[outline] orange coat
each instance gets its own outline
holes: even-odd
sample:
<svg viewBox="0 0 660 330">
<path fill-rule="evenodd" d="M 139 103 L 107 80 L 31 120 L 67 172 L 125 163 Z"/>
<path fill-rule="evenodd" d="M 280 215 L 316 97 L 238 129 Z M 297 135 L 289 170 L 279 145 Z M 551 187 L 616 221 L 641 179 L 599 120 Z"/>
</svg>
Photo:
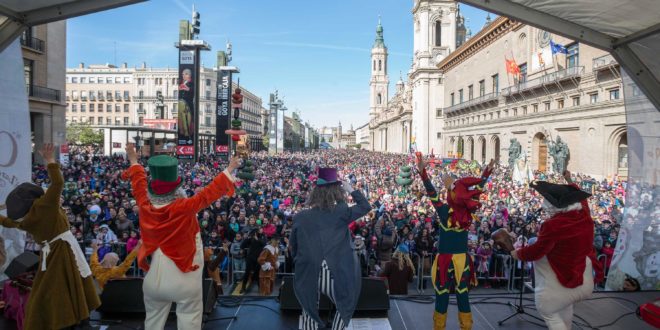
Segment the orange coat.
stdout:
<svg viewBox="0 0 660 330">
<path fill-rule="evenodd" d="M 192 272 L 200 267 L 192 264 L 196 251 L 195 237 L 199 230 L 199 225 L 197 221 L 197 213 L 224 195 L 233 195 L 235 191 L 231 176 L 226 170 L 215 178 L 212 182 L 198 193 L 189 198 L 179 198 L 165 206 L 157 208 L 152 205 L 147 194 L 147 182 L 145 170 L 141 165 L 137 164 L 132 166 L 121 175 L 124 180 L 131 179 L 132 191 L 139 207 L 141 233 L 143 244 L 138 253 L 138 266 L 147 272 L 149 268 L 146 258 L 156 250 L 160 248 L 164 255 L 171 259 L 182 272 Z"/>
<path fill-rule="evenodd" d="M 272 268 L 266 271 L 260 268 L 259 277 L 261 279 L 268 279 L 274 281 L 276 277 L 278 256 L 279 255 L 273 254 L 267 247 L 271 245 L 267 245 L 262 251 L 258 259 L 258 263 L 260 266 L 267 262 L 271 262 Z"/>
</svg>

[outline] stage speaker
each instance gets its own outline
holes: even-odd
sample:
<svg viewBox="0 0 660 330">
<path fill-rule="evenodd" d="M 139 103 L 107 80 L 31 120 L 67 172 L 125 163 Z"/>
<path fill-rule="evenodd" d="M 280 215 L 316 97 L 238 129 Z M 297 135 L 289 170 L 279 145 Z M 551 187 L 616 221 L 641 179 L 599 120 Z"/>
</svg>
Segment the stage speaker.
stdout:
<svg viewBox="0 0 660 330">
<path fill-rule="evenodd" d="M 145 313 L 144 298 L 142 288 L 143 282 L 143 278 L 122 278 L 108 281 L 105 286 L 101 295 L 101 305 L 98 309 L 99 312 L 112 314 L 117 313 Z M 203 309 L 204 313 L 211 313 L 215 307 L 217 299 L 217 291 L 212 279 L 204 279 L 203 284 Z M 176 308 L 176 304 L 172 304 L 171 312 L 175 312 Z"/>
<path fill-rule="evenodd" d="M 376 278 L 362 278 L 362 286 L 356 309 L 356 311 L 387 311 L 390 307 L 389 295 L 388 295 L 384 280 Z M 279 297 L 280 303 L 280 309 L 285 310 L 301 310 L 301 307 L 295 295 L 293 287 L 293 276 L 283 277 L 283 283 L 280 289 Z M 319 303 L 319 310 L 327 311 L 331 309 L 332 305 L 330 301 L 325 295 L 321 295 Z"/>
<path fill-rule="evenodd" d="M 12 260 L 8 267 L 6 268 L 5 273 L 11 280 L 17 277 L 22 274 L 33 271 L 36 271 L 39 264 L 39 256 L 31 252 L 24 252 Z"/>
</svg>

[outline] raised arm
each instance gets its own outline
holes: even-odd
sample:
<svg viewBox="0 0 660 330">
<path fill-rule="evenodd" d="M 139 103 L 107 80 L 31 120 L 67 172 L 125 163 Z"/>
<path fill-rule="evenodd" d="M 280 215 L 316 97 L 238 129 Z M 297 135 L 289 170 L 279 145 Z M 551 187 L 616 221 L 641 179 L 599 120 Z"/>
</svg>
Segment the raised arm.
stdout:
<svg viewBox="0 0 660 330">
<path fill-rule="evenodd" d="M 355 203 L 357 204 L 347 208 L 343 215 L 339 218 L 347 225 L 356 220 L 366 215 L 371 210 L 371 206 L 366 198 L 360 190 L 354 190 L 348 181 L 342 183 L 343 189 L 352 196 Z"/>
<path fill-rule="evenodd" d="M 228 167 L 221 173 L 215 177 L 215 179 L 198 193 L 191 197 L 186 199 L 182 204 L 185 209 L 195 213 L 199 212 L 202 209 L 207 207 L 222 196 L 229 195 L 229 196 L 233 195 L 235 190 L 234 185 L 236 179 L 232 176 L 231 172 L 237 168 L 240 163 L 240 158 L 234 157 L 230 162 Z"/>
<path fill-rule="evenodd" d="M 131 180 L 131 186 L 132 190 L 131 192 L 135 199 L 139 208 L 149 208 L 150 202 L 147 193 L 147 183 L 146 174 L 144 168 L 138 163 L 137 159 L 138 159 L 134 144 L 128 142 L 126 149 L 127 157 L 130 163 L 130 167 L 122 173 L 122 180 Z"/>
<path fill-rule="evenodd" d="M 57 203 L 59 204 L 60 198 L 63 190 L 64 184 L 64 180 L 60 169 L 60 165 L 56 163 L 54 156 L 54 148 L 53 144 L 44 144 L 39 151 L 40 154 L 44 159 L 47 163 L 47 169 L 49 178 L 51 183 L 44 196 L 43 199 L 45 202 L 54 204 Z"/>
</svg>

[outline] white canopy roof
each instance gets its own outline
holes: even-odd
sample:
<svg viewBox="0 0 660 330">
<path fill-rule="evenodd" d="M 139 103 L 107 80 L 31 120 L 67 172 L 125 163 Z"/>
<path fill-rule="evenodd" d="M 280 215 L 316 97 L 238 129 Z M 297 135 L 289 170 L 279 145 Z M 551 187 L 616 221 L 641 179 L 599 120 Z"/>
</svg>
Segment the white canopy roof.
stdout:
<svg viewBox="0 0 660 330">
<path fill-rule="evenodd" d="M 457 0 L 460 2 L 520 21 L 533 26 L 555 33 L 610 52 L 655 106 L 660 111 L 660 0 Z"/>
<path fill-rule="evenodd" d="M 27 27 L 42 24 L 74 17 L 123 6 L 145 1 L 146 0 L 0 0 L 0 52 L 21 34 Z"/>
</svg>

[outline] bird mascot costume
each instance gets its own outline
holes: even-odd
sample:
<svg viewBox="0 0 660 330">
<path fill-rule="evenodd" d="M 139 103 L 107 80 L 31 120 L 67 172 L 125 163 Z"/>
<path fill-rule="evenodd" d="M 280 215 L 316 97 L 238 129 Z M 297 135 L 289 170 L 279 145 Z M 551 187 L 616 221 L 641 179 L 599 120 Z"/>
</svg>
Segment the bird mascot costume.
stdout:
<svg viewBox="0 0 660 330">
<path fill-rule="evenodd" d="M 439 196 L 426 170 L 426 166 L 421 153 L 417 152 L 417 161 L 418 169 L 427 193 L 435 209 L 439 219 L 438 242 L 438 253 L 434 260 L 431 270 L 432 281 L 436 295 L 435 311 L 433 318 L 434 330 L 445 330 L 450 291 L 455 291 L 457 301 L 459 325 L 462 330 L 471 329 L 473 324 L 468 293 L 469 285 L 476 285 L 476 275 L 472 258 L 468 253 L 468 229 L 473 220 L 474 212 L 480 208 L 479 196 L 482 192 L 483 187 L 491 173 L 494 163 L 493 159 L 484 170 L 480 178 L 468 177 L 456 180 L 448 176 L 443 176 L 443 182 L 447 190 L 446 204 L 439 200 Z"/>
<path fill-rule="evenodd" d="M 140 223 L 143 244 L 138 253 L 138 266 L 147 272 L 143 284 L 144 300 L 146 312 L 145 329 L 164 329 L 172 302 L 176 302 L 177 328 L 186 330 L 201 329 L 203 308 L 202 299 L 202 274 L 204 259 L 197 214 L 201 210 L 207 207 L 223 196 L 234 194 L 234 178 L 231 173 L 239 164 L 239 159 L 232 159 L 228 167 L 207 186 L 189 199 L 181 188 L 182 179 L 178 174 L 178 159 L 163 155 L 151 157 L 148 162 L 151 179 L 148 183 L 144 168 L 138 164 L 134 144 L 127 144 L 126 151 L 130 166 L 122 175 L 124 180 L 130 179 L 133 193 L 139 207 Z M 151 262 L 146 261 L 150 255 Z"/>
</svg>

